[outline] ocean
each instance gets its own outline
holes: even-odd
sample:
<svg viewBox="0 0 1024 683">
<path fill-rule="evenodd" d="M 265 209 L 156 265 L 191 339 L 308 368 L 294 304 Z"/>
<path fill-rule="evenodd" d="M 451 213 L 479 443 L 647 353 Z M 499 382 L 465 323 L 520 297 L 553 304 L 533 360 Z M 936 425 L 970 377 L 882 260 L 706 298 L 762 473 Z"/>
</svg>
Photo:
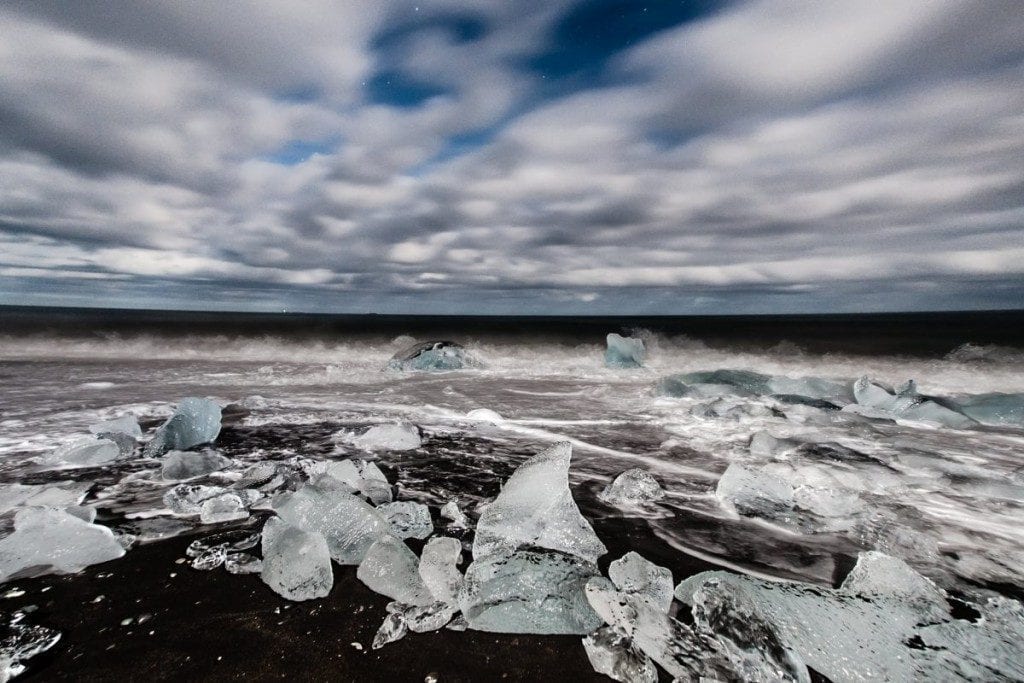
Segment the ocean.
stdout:
<svg viewBox="0 0 1024 683">
<path fill-rule="evenodd" d="M 518 465 L 556 443 L 571 443 L 570 489 L 575 502 L 609 552 L 597 562 L 602 571 L 630 549 L 671 571 L 675 582 L 709 569 L 830 589 L 840 585 L 864 551 L 876 550 L 898 558 L 946 592 L 959 614 L 973 614 L 986 599 L 1024 599 L 1024 425 L 1013 410 L 951 426 L 921 413 L 858 407 L 853 383 L 865 376 L 892 391 L 914 379 L 917 395 L 946 408 L 978 404 L 977 396 L 1024 395 L 1024 311 L 792 316 L 614 317 L 459 317 L 181 312 L 0 307 L 0 485 L 80 486 L 99 523 L 135 540 L 124 557 L 66 575 L 27 570 L 2 586 L 4 612 L 34 606 L 25 619 L 63 633 L 60 642 L 26 662 L 25 680 L 174 678 L 271 680 L 304 671 L 304 678 L 342 680 L 540 680 L 557 667 L 573 680 L 605 680 L 590 668 L 578 637 L 462 632 L 414 633 L 377 651 L 369 648 L 389 602 L 356 580 L 355 567 L 334 567 L 335 589 L 322 601 L 284 601 L 255 576 L 192 569 L 186 547 L 220 531 L 259 531 L 270 510 L 257 506 L 242 519 L 212 524 L 168 511 L 163 495 L 177 483 L 160 479 L 158 460 L 135 453 L 98 466 L 53 465 L 52 453 L 88 433 L 91 425 L 128 414 L 137 417 L 147 440 L 183 397 L 209 397 L 225 410 L 221 431 L 212 447 L 232 464 L 191 482 L 224 487 L 252 466 L 271 462 L 298 471 L 303 462 L 358 458 L 375 462 L 399 499 L 427 504 L 439 536 L 449 532 L 437 509 L 453 499 L 475 522 Z M 415 342 L 438 339 L 460 343 L 476 365 L 447 373 L 386 371 L 391 356 Z M 656 503 L 612 505 L 600 496 L 617 475 L 634 467 L 651 473 L 666 493 Z M 792 499 L 733 497 L 718 484 L 729 467 L 783 482 Z M 357 438 L 371 426 L 397 422 L 415 424 L 423 443 L 406 451 L 363 449 Z M 609 332 L 640 338 L 647 353 L 641 368 L 605 367 L 605 337 Z M 695 389 L 695 372 L 743 370 L 776 388 L 765 392 L 714 378 Z M 801 378 L 815 378 L 836 395 L 805 395 Z M 662 379 L 688 374 L 683 391 L 668 390 Z M 13 509 L 0 516 L 0 535 L 13 529 Z M 465 542 L 465 571 L 473 536 L 456 534 Z"/>
</svg>

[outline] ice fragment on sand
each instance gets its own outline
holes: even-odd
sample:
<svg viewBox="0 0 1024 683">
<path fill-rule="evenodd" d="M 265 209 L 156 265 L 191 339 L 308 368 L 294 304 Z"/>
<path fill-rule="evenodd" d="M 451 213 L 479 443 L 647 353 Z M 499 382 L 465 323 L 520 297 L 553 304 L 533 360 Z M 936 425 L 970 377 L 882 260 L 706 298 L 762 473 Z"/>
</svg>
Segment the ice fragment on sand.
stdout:
<svg viewBox="0 0 1024 683">
<path fill-rule="evenodd" d="M 449 537 L 437 537 L 428 541 L 424 547 L 419 561 L 418 572 L 424 584 L 437 601 L 456 604 L 463 582 L 462 574 L 458 571 L 457 566 L 460 561 L 462 548 L 460 540 Z"/>
<path fill-rule="evenodd" d="M 72 573 L 89 566 L 121 557 L 125 552 L 114 536 L 112 531 L 106 527 L 89 523 L 62 510 L 50 508 L 25 508 L 16 512 L 14 520 L 14 532 L 0 540 L 0 583 L 25 570 L 47 568 L 33 573 Z"/>
<path fill-rule="evenodd" d="M 419 428 L 415 425 L 405 422 L 398 422 L 387 424 L 376 425 L 359 435 L 351 438 L 351 443 L 357 447 L 366 450 L 379 450 L 402 451 L 419 448 L 422 444 Z"/>
<path fill-rule="evenodd" d="M 794 492 L 791 484 L 762 467 L 757 468 L 735 463 L 728 467 L 719 480 L 715 494 L 722 503 L 734 509 L 741 514 L 769 516 L 774 513 L 792 508 L 794 501 Z"/>
<path fill-rule="evenodd" d="M 25 613 L 18 612 L 0 627 L 0 681 L 4 682 L 24 672 L 26 668 L 25 661 L 53 647 L 61 638 L 60 632 L 41 626 L 32 626 L 21 623 Z"/>
<path fill-rule="evenodd" d="M 170 450 L 185 450 L 204 444 L 213 442 L 219 434 L 221 426 L 221 408 L 216 402 L 206 399 L 191 397 L 182 400 L 170 418 L 158 429 L 146 447 L 144 452 L 147 457 L 158 457 Z"/>
<path fill-rule="evenodd" d="M 290 600 L 299 601 L 325 597 L 333 586 L 333 574 L 330 555 L 323 535 L 295 527 L 275 518 L 270 518 L 264 526 L 262 538 L 262 559 L 261 577 L 264 582 L 280 595 Z"/>
<path fill-rule="evenodd" d="M 262 560 L 248 553 L 230 553 L 225 556 L 224 565 L 225 569 L 230 573 L 235 574 L 241 574 L 260 573 L 262 570 Z"/>
<path fill-rule="evenodd" d="M 388 521 L 392 534 L 401 539 L 411 538 L 426 539 L 433 531 L 434 527 L 427 506 L 420 503 L 408 501 L 383 504 L 376 508 Z"/>
<path fill-rule="evenodd" d="M 89 426 L 89 431 L 95 435 L 114 434 L 118 433 L 138 438 L 142 436 L 142 431 L 137 419 L 134 415 L 128 414 L 118 418 L 94 424 Z"/>
<path fill-rule="evenodd" d="M 631 639 L 620 633 L 610 626 L 604 626 L 582 640 L 588 658 L 595 671 L 623 683 L 657 683 L 658 675 L 653 662 L 633 645 Z"/>
<path fill-rule="evenodd" d="M 207 474 L 227 467 L 232 464 L 231 460 L 215 452 L 200 452 L 170 451 L 164 456 L 161 471 L 161 477 L 165 480 L 183 480 Z"/>
<path fill-rule="evenodd" d="M 355 495 L 339 490 L 328 490 L 312 484 L 308 484 L 294 493 L 285 494 L 275 501 L 274 509 L 283 520 L 294 526 L 323 534 L 333 559 L 342 565 L 356 565 L 363 561 L 369 548 L 379 539 L 389 534 L 390 527 L 387 521 L 379 512 Z"/>
<path fill-rule="evenodd" d="M 617 476 L 597 497 L 601 500 L 612 505 L 635 505 L 661 500 L 665 494 L 657 480 L 646 470 L 635 468 L 626 471 Z"/>
<path fill-rule="evenodd" d="M 59 448 L 55 452 L 44 458 L 44 464 L 59 465 L 74 467 L 91 467 L 103 465 L 117 459 L 120 455 L 121 451 L 117 444 L 110 440 L 89 436 L 80 438 Z"/>
<path fill-rule="evenodd" d="M 435 601 L 418 573 L 418 558 L 402 541 L 390 535 L 386 535 L 377 540 L 368 550 L 357 571 L 357 577 L 372 590 L 407 605 L 429 605 Z"/>
<path fill-rule="evenodd" d="M 405 619 L 410 631 L 418 633 L 424 633 L 439 630 L 451 621 L 458 608 L 450 603 L 436 602 L 429 605 L 419 606 L 407 606 L 404 610 Z"/>
<path fill-rule="evenodd" d="M 532 546 L 560 551 L 594 562 L 607 551 L 577 507 L 568 485 L 568 473 L 571 455 L 571 444 L 562 441 L 526 461 L 512 474 L 495 500 L 488 506 L 478 521 L 473 550 L 474 557 L 480 558 L 503 549 L 512 549 L 522 546 Z"/>
<path fill-rule="evenodd" d="M 405 614 L 401 611 L 390 611 L 375 635 L 371 647 L 374 649 L 379 649 L 387 644 L 402 639 L 408 632 L 408 625 L 405 619 Z"/>
<path fill-rule="evenodd" d="M 245 503 L 237 493 L 225 493 L 204 500 L 200 508 L 200 521 L 204 524 L 211 524 L 248 518 L 249 514 Z"/>
<path fill-rule="evenodd" d="M 395 354 L 389 361 L 387 365 L 388 370 L 408 371 L 417 370 L 436 371 L 441 370 L 455 370 L 479 366 L 478 362 L 470 356 L 461 345 L 448 341 L 428 341 L 415 344 Z"/>
<path fill-rule="evenodd" d="M 470 628 L 485 631 L 511 633 L 561 634 L 589 634 L 601 625 L 601 620 L 589 605 L 583 591 L 586 581 L 598 574 L 596 565 L 578 557 L 557 552 L 538 550 L 520 550 L 511 554 L 495 554 L 476 559 L 467 569 L 459 604 Z"/>
<path fill-rule="evenodd" d="M 444 518 L 452 520 L 452 526 L 456 527 L 467 528 L 471 528 L 471 523 L 467 516 L 460 510 L 456 501 L 449 501 L 440 508 L 440 515 Z"/>
<path fill-rule="evenodd" d="M 617 560 L 611 563 L 608 571 L 609 577 L 617 589 L 634 597 L 643 600 L 655 610 L 668 613 L 673 599 L 674 586 L 671 571 L 649 561 L 634 551 L 630 551 Z"/>
<path fill-rule="evenodd" d="M 223 565 L 226 560 L 227 554 L 226 548 L 221 545 L 205 549 L 195 556 L 190 565 L 194 569 L 202 571 L 211 571 Z"/>
<path fill-rule="evenodd" d="M 608 368 L 633 368 L 642 367 L 645 355 L 645 347 L 641 338 L 623 337 L 612 332 L 606 337 L 607 346 L 605 354 L 605 363 Z"/>
</svg>

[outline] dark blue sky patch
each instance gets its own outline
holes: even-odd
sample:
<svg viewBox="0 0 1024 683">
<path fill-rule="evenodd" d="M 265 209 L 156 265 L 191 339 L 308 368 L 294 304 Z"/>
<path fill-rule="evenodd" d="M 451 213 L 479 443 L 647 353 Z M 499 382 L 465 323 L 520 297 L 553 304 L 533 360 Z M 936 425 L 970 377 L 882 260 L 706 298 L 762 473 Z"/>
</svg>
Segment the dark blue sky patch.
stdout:
<svg viewBox="0 0 1024 683">
<path fill-rule="evenodd" d="M 330 154 L 335 150 L 338 144 L 337 138 L 327 140 L 291 140 L 276 151 L 263 157 L 264 160 L 283 165 L 294 165 L 304 162 L 315 154 Z"/>
<path fill-rule="evenodd" d="M 366 91 L 368 99 L 371 103 L 388 105 L 403 108 L 409 108 L 419 106 L 431 98 L 450 94 L 454 92 L 443 86 L 416 81 L 396 71 L 382 71 L 374 75 L 366 84 Z"/>
<path fill-rule="evenodd" d="M 486 35 L 488 28 L 484 20 L 473 12 L 455 12 L 420 16 L 412 13 L 403 20 L 395 23 L 375 37 L 371 43 L 372 50 L 383 52 L 399 49 L 419 32 L 431 30 L 440 30 L 446 32 L 454 43 L 463 43 L 475 41 Z"/>
</svg>

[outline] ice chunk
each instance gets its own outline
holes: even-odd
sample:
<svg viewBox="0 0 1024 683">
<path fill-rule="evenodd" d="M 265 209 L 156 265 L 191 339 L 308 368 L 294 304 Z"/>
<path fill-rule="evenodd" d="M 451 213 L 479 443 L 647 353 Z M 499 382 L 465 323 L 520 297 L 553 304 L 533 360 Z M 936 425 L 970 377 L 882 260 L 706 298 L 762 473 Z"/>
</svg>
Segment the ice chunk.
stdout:
<svg viewBox="0 0 1024 683">
<path fill-rule="evenodd" d="M 316 462 L 309 469 L 309 474 L 314 477 L 320 474 L 326 474 L 345 485 L 353 492 L 358 492 L 367 497 L 376 505 L 392 501 L 392 491 L 389 483 L 376 464 L 362 460 L 346 460 L 337 461 Z"/>
<path fill-rule="evenodd" d="M 144 450 L 146 457 L 157 457 L 171 450 L 187 450 L 196 446 L 213 442 L 219 434 L 221 426 L 221 408 L 216 402 L 206 399 L 190 397 L 182 399 L 172 416 L 158 429 Z"/>
<path fill-rule="evenodd" d="M 749 445 L 750 454 L 761 458 L 770 458 L 796 448 L 802 443 L 796 440 L 776 438 L 766 431 L 759 431 L 752 435 Z"/>
<path fill-rule="evenodd" d="M 437 601 L 456 605 L 463 582 L 463 578 L 457 567 L 461 559 L 462 546 L 459 540 L 449 537 L 436 537 L 427 542 L 421 554 L 418 571 L 424 584 Z"/>
<path fill-rule="evenodd" d="M 405 422 L 397 422 L 372 426 L 362 434 L 351 439 L 351 443 L 359 448 L 372 451 L 379 450 L 402 451 L 416 449 L 423 445 L 419 429 L 416 425 Z"/>
<path fill-rule="evenodd" d="M 511 633 L 562 634 L 589 634 L 601 625 L 601 620 L 588 603 L 583 591 L 586 580 L 598 574 L 596 565 L 579 557 L 558 552 L 535 550 L 521 550 L 510 554 L 500 553 L 477 558 L 467 569 L 459 604 L 470 628 L 483 631 Z"/>
<path fill-rule="evenodd" d="M 33 626 L 21 623 L 25 615 L 22 611 L 17 613 L 0 628 L 0 675 L 0 681 L 4 682 L 26 671 L 25 661 L 53 647 L 61 638 L 60 632 L 41 626 Z"/>
<path fill-rule="evenodd" d="M 91 485 L 90 483 L 69 483 L 57 485 L 28 485 L 16 483 L 12 484 L 0 484 L 0 514 L 20 506 L 44 506 L 62 508 L 79 504 L 85 497 Z"/>
<path fill-rule="evenodd" d="M 909 601 L 918 602 L 925 612 L 937 607 L 938 611 L 933 613 L 934 618 L 942 618 L 945 614 L 945 594 L 933 582 L 915 571 L 903 560 L 875 551 L 867 551 L 859 554 L 857 563 L 843 581 L 840 590 L 846 593 L 858 595 L 871 595 L 899 597 Z"/>
<path fill-rule="evenodd" d="M 89 523 L 65 511 L 52 508 L 22 508 L 15 514 L 14 525 L 15 531 L 0 540 L 0 584 L 25 570 L 33 570 L 33 574 L 48 573 L 74 573 L 88 566 L 122 557 L 125 552 L 109 528 Z M 44 567 L 47 571 L 37 571 Z"/>
<path fill-rule="evenodd" d="M 668 613 L 673 599 L 674 586 L 671 571 L 649 561 L 634 551 L 630 551 L 619 559 L 611 563 L 608 571 L 609 577 L 617 589 L 644 601 L 657 611 Z"/>
<path fill-rule="evenodd" d="M 381 514 L 360 498 L 347 492 L 326 490 L 310 483 L 296 492 L 282 495 L 274 504 L 274 509 L 285 522 L 305 530 L 318 532 L 324 535 L 332 558 L 341 565 L 355 565 L 361 563 L 371 546 L 379 539 L 389 534 L 389 524 Z"/>
<path fill-rule="evenodd" d="M 722 370 L 696 372 L 674 375 L 662 379 L 658 386 L 658 394 L 677 397 L 714 398 L 730 395 L 753 396 L 770 393 L 769 386 L 770 377 L 756 372 L 740 370 L 720 369 Z"/>
<path fill-rule="evenodd" d="M 461 345 L 448 341 L 428 341 L 415 344 L 395 354 L 389 361 L 387 366 L 388 370 L 408 371 L 419 370 L 432 371 L 455 370 L 480 366 L 478 362 L 472 358 Z"/>
<path fill-rule="evenodd" d="M 200 514 L 202 504 L 206 500 L 225 493 L 227 489 L 220 487 L 197 485 L 181 484 L 167 491 L 163 497 L 164 504 L 176 514 L 183 515 L 193 515 Z"/>
<path fill-rule="evenodd" d="M 101 466 L 117 459 L 121 453 L 120 448 L 111 440 L 89 436 L 80 438 L 59 448 L 55 452 L 43 459 L 46 464 L 74 467 L 90 467 Z"/>
<path fill-rule="evenodd" d="M 560 551 L 594 562 L 607 551 L 577 507 L 568 485 L 568 473 L 571 455 L 571 444 L 562 441 L 526 461 L 512 474 L 495 500 L 488 506 L 478 521 L 473 549 L 474 557 L 480 558 L 502 549 L 512 549 L 522 546 L 533 546 Z"/>
<path fill-rule="evenodd" d="M 387 520 L 390 526 L 392 534 L 401 539 L 411 538 L 426 539 L 433 531 L 434 527 L 427 506 L 416 502 L 403 501 L 380 505 L 377 509 Z"/>
<path fill-rule="evenodd" d="M 127 414 L 118 418 L 94 424 L 89 426 L 89 430 L 92 434 L 101 436 L 107 434 L 124 434 L 132 437 L 137 438 L 142 436 L 142 431 L 137 419 L 134 415 Z"/>
<path fill-rule="evenodd" d="M 449 623 L 458 609 L 450 603 L 436 602 L 429 605 L 421 606 L 404 606 L 404 615 L 410 631 L 418 633 L 424 633 L 439 630 Z"/>
<path fill-rule="evenodd" d="M 479 408 L 469 411 L 466 415 L 466 419 L 476 421 L 485 422 L 493 424 L 501 424 L 505 419 L 498 413 L 490 409 L 483 408 Z"/>
<path fill-rule="evenodd" d="M 601 500 L 612 505 L 637 505 L 656 501 L 662 499 L 665 494 L 657 480 L 647 471 L 639 468 L 635 468 L 626 471 L 617 476 L 597 497 Z"/>
<path fill-rule="evenodd" d="M 418 558 L 402 541 L 388 534 L 378 539 L 368 550 L 357 571 L 357 577 L 372 590 L 407 605 L 429 605 L 435 601 L 430 592 L 424 584 L 418 570 Z"/>
<path fill-rule="evenodd" d="M 212 451 L 198 452 L 174 451 L 168 452 L 164 457 L 160 476 L 165 480 L 182 480 L 189 479 L 203 475 L 231 466 L 232 460 Z"/>
<path fill-rule="evenodd" d="M 901 388 L 899 393 L 895 393 L 887 387 L 864 376 L 857 380 L 854 384 L 853 390 L 857 405 L 867 409 L 858 411 L 870 417 L 882 417 L 932 423 L 959 429 L 968 428 L 977 424 L 975 420 L 949 406 L 941 404 L 937 399 L 917 394 L 915 383 L 911 380 Z M 846 410 L 852 410 L 854 406 L 848 406 Z"/>
<path fill-rule="evenodd" d="M 616 631 L 613 627 L 604 626 L 582 640 L 588 658 L 595 671 L 623 683 L 657 683 L 658 679 L 657 671 L 651 659 L 634 647 L 630 639 Z"/>
<path fill-rule="evenodd" d="M 752 467 L 733 462 L 728 467 L 719 480 L 716 490 L 716 495 L 723 504 L 734 509 L 740 514 L 751 515 L 771 515 L 777 512 L 790 509 L 794 504 L 794 490 L 791 484 L 763 467 Z"/>
<path fill-rule="evenodd" d="M 401 639 L 408 633 L 408 625 L 403 611 L 398 610 L 394 611 L 389 611 L 384 621 L 374 637 L 371 647 L 374 649 L 379 649 L 388 644 Z"/>
<path fill-rule="evenodd" d="M 262 573 L 262 560 L 248 553 L 227 553 L 224 562 L 224 567 L 229 573 L 236 574 L 241 574 Z"/>
<path fill-rule="evenodd" d="M 330 556 L 325 538 L 321 534 L 291 526 L 279 519 L 270 518 L 263 528 L 261 579 L 285 599 L 300 601 L 326 597 L 333 586 L 333 574 Z"/>
<path fill-rule="evenodd" d="M 645 347 L 641 338 L 623 337 L 615 333 L 607 334 L 607 348 L 605 354 L 605 363 L 608 368 L 633 368 L 642 367 L 645 355 Z"/>
<path fill-rule="evenodd" d="M 896 397 L 892 389 L 870 379 L 866 376 L 862 376 L 853 384 L 853 392 L 856 402 L 860 405 L 882 411 L 891 411 L 895 404 Z"/>
<path fill-rule="evenodd" d="M 959 411 L 971 418 L 985 424 L 1024 427 L 1024 393 L 988 393 L 965 397 L 955 402 Z"/>
<path fill-rule="evenodd" d="M 134 436 L 122 433 L 105 433 L 98 436 L 101 438 L 112 442 L 117 445 L 120 455 L 123 457 L 131 456 L 134 452 L 138 442 Z"/>
<path fill-rule="evenodd" d="M 237 493 L 225 493 L 204 500 L 200 508 L 200 521 L 204 524 L 210 524 L 244 519 L 249 516 L 246 504 Z"/>
<path fill-rule="evenodd" d="M 452 526 L 459 527 L 467 529 L 471 527 L 471 523 L 467 516 L 460 510 L 456 501 L 449 501 L 440 508 L 440 515 L 444 518 L 452 520 Z"/>
</svg>

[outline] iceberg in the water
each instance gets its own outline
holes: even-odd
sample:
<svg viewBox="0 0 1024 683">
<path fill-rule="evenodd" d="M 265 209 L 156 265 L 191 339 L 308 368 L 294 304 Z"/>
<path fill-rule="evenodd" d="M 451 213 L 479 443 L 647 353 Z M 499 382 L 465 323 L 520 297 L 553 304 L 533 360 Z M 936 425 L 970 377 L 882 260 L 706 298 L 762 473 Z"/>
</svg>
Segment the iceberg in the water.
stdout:
<svg viewBox="0 0 1024 683">
<path fill-rule="evenodd" d="M 262 537 L 262 554 L 261 579 L 281 596 L 294 601 L 308 600 L 327 596 L 333 586 L 333 574 L 330 555 L 323 535 L 291 526 L 277 518 L 270 518 L 264 526 Z"/>
<path fill-rule="evenodd" d="M 202 452 L 170 451 L 163 457 L 161 471 L 161 478 L 165 480 L 182 480 L 189 479 L 220 470 L 231 465 L 231 460 L 215 452 Z"/>
<path fill-rule="evenodd" d="M 283 495 L 274 502 L 274 511 L 287 523 L 305 530 L 321 533 L 326 539 L 331 556 L 340 565 L 357 565 L 362 562 L 370 548 L 376 541 L 390 533 L 388 521 L 376 510 L 359 497 L 342 490 L 329 490 L 313 484 L 308 484 L 296 492 Z"/>
<path fill-rule="evenodd" d="M 412 538 L 425 539 L 433 532 L 434 528 L 427 505 L 409 501 L 400 501 L 381 505 L 376 508 L 387 520 L 390 525 L 392 534 L 401 539 Z"/>
<path fill-rule="evenodd" d="M 505 484 L 497 498 L 485 509 L 477 524 L 473 550 L 474 557 L 479 559 L 496 552 L 512 550 L 524 546 L 555 550 L 594 562 L 608 551 L 580 512 L 569 489 L 568 474 L 571 456 L 571 445 L 567 442 L 561 442 L 531 458 L 518 467 Z"/>
<path fill-rule="evenodd" d="M 857 380 L 854 384 L 853 390 L 857 406 L 847 406 L 845 410 L 862 413 L 869 417 L 882 417 L 932 423 L 957 429 L 966 429 L 978 424 L 974 419 L 936 399 L 918 394 L 912 379 L 897 391 L 895 391 L 865 376 Z"/>
<path fill-rule="evenodd" d="M 402 604 L 424 606 L 436 602 L 419 573 L 419 560 L 403 541 L 389 535 L 383 535 L 368 550 L 357 570 L 357 578 L 375 592 L 390 597 Z"/>
<path fill-rule="evenodd" d="M 125 551 L 109 528 L 87 522 L 64 510 L 32 507 L 20 509 L 14 516 L 14 532 L 0 540 L 0 584 L 21 572 L 31 569 L 34 574 L 49 573 L 73 573 L 91 565 L 109 561 L 123 556 Z"/>
<path fill-rule="evenodd" d="M 460 606 L 470 628 L 489 632 L 551 634 L 588 634 L 601 626 L 601 620 L 589 605 L 583 590 L 588 579 L 598 575 L 597 565 L 579 557 L 558 552 L 538 550 L 520 550 L 513 553 L 496 553 L 477 559 L 467 568 L 460 600 Z"/>
<path fill-rule="evenodd" d="M 652 502 L 662 499 L 665 494 L 658 481 L 648 471 L 638 468 L 633 468 L 618 475 L 598 496 L 600 500 L 613 505 L 638 505 Z"/>
<path fill-rule="evenodd" d="M 437 537 L 429 540 L 424 547 L 420 559 L 418 569 L 421 579 L 436 601 L 454 605 L 458 603 L 458 599 L 463 583 L 463 578 L 457 567 L 461 559 L 462 546 L 459 540 L 449 537 Z"/>
<path fill-rule="evenodd" d="M 118 418 L 94 424 L 89 426 L 89 431 L 95 435 L 102 436 L 108 434 L 123 434 L 137 438 L 142 436 L 142 430 L 136 417 L 130 414 L 126 414 Z"/>
<path fill-rule="evenodd" d="M 966 397 L 955 401 L 958 410 L 973 419 L 985 424 L 1024 427 L 1024 393 L 985 393 Z"/>
<path fill-rule="evenodd" d="M 53 453 L 44 458 L 43 462 L 48 465 L 68 467 L 92 467 L 105 465 L 117 459 L 121 454 L 121 450 L 116 443 L 108 439 L 91 436 L 82 437 L 59 448 Z"/>
<path fill-rule="evenodd" d="M 849 383 L 822 378 L 775 376 L 744 370 L 720 369 L 673 375 L 662 379 L 658 384 L 657 393 L 670 397 L 718 398 L 728 396 L 750 397 L 759 396 L 776 396 L 788 403 L 801 403 L 824 408 L 847 404 L 854 400 Z"/>
<path fill-rule="evenodd" d="M 171 450 L 187 450 L 196 446 L 213 442 L 221 431 L 221 407 L 214 401 L 201 398 L 190 397 L 182 399 L 172 416 L 158 429 L 146 447 L 144 452 L 147 457 L 158 457 Z"/>
<path fill-rule="evenodd" d="M 607 334 L 607 346 L 605 354 L 605 365 L 610 368 L 637 368 L 643 366 L 645 355 L 645 347 L 642 339 L 633 337 L 623 337 L 615 333 Z"/>
<path fill-rule="evenodd" d="M 428 341 L 415 344 L 396 353 L 389 361 L 387 365 L 388 370 L 407 371 L 433 371 L 456 370 L 467 368 L 478 367 L 479 363 L 468 354 L 464 347 L 456 343 L 448 341 Z"/>
<path fill-rule="evenodd" d="M 422 445 L 422 441 L 419 429 L 416 425 L 405 422 L 397 422 L 372 426 L 363 433 L 350 439 L 351 443 L 359 448 L 372 451 L 377 450 L 404 451 L 418 448 Z"/>
</svg>

